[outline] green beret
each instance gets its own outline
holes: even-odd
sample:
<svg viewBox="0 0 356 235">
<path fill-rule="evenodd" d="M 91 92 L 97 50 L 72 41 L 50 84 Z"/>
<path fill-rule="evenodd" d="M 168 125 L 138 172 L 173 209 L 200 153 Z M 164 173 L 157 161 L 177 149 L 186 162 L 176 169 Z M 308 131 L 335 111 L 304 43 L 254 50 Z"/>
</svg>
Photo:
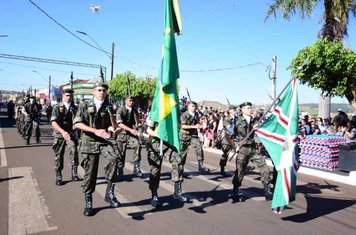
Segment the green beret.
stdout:
<svg viewBox="0 0 356 235">
<path fill-rule="evenodd" d="M 102 88 L 108 89 L 108 85 L 105 83 L 101 81 L 99 81 L 95 83 L 93 88 L 100 87 L 104 87 Z"/>
<path fill-rule="evenodd" d="M 252 106 L 252 103 L 248 102 L 243 102 L 245 103 L 240 104 L 240 108 L 243 108 L 245 106 Z"/>
<path fill-rule="evenodd" d="M 69 88 L 65 88 L 67 89 L 63 89 L 62 93 L 64 94 L 67 93 L 73 94 L 74 92 L 75 91 Z"/>
</svg>

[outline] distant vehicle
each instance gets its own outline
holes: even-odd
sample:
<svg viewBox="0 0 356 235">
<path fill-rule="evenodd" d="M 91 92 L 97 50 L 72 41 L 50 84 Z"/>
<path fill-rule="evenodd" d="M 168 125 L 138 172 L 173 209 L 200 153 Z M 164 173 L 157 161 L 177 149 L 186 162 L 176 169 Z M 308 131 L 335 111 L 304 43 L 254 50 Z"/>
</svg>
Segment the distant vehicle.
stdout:
<svg viewBox="0 0 356 235">
<path fill-rule="evenodd" d="M 90 8 L 93 14 L 94 13 L 99 13 L 99 12 L 101 8 L 101 6 L 99 5 L 91 4 Z"/>
</svg>

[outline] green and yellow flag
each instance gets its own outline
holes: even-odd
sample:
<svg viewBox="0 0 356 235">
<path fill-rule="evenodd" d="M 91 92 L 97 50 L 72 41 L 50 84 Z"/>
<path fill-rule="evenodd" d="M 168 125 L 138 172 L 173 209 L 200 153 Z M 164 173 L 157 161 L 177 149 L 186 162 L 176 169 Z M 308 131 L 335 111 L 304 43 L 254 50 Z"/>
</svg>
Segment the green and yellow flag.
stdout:
<svg viewBox="0 0 356 235">
<path fill-rule="evenodd" d="M 177 53 L 174 33 L 181 34 L 181 23 L 179 9 L 177 0 L 165 0 L 164 29 L 164 40 L 162 50 L 162 58 L 154 97 L 150 113 L 150 118 L 151 120 L 159 123 L 157 130 L 156 128 L 157 135 L 160 139 L 175 147 L 179 154 L 180 151 L 179 134 L 179 105 L 178 98 L 177 81 L 179 77 L 179 71 Z"/>
</svg>

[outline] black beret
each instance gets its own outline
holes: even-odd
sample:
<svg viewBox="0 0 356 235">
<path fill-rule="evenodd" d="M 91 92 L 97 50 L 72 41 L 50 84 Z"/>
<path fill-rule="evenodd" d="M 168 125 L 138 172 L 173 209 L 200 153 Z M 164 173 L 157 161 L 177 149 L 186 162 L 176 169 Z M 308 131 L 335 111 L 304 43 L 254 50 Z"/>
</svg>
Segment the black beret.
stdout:
<svg viewBox="0 0 356 235">
<path fill-rule="evenodd" d="M 196 106 L 197 106 L 197 103 L 193 101 L 189 101 L 190 102 L 187 104 L 192 104 Z"/>
<path fill-rule="evenodd" d="M 32 99 L 36 99 L 36 97 L 35 96 L 31 96 L 28 98 Z"/>
<path fill-rule="evenodd" d="M 63 89 L 62 93 L 64 94 L 67 93 L 73 94 L 74 92 L 75 91 L 69 88 L 65 88 L 67 89 Z"/>
<path fill-rule="evenodd" d="M 108 89 L 108 85 L 105 83 L 101 81 L 99 81 L 95 83 L 93 88 L 100 87 L 104 87 L 102 88 Z"/>
<path fill-rule="evenodd" d="M 245 102 L 241 104 L 240 103 L 240 108 L 244 107 L 245 106 L 251 106 L 253 105 L 249 102 Z"/>
<path fill-rule="evenodd" d="M 237 106 L 233 105 L 229 105 L 228 109 L 229 107 L 229 110 L 236 109 L 237 109 Z"/>
<path fill-rule="evenodd" d="M 132 99 L 133 101 L 134 97 L 130 95 L 126 95 L 128 96 L 125 96 L 125 100 L 128 99 Z"/>
</svg>

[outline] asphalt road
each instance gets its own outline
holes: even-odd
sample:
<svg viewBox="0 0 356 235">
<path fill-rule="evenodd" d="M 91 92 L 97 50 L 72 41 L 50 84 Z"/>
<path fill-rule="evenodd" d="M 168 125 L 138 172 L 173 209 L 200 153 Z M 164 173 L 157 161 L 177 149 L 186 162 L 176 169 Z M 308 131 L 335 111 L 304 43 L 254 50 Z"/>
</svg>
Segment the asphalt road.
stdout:
<svg viewBox="0 0 356 235">
<path fill-rule="evenodd" d="M 257 170 L 251 171 L 245 176 L 242 188 L 248 198 L 244 203 L 232 203 L 228 196 L 231 188 L 231 177 L 222 178 L 219 174 L 219 155 L 205 152 L 205 165 L 212 170 L 208 175 L 198 175 L 197 170 L 197 162 L 193 151 L 190 152 L 185 168 L 190 177 L 183 182 L 183 191 L 192 199 L 190 203 L 180 203 L 172 198 L 173 186 L 170 180 L 170 165 L 167 160 L 163 162 L 161 181 L 159 192 L 160 199 L 163 204 L 162 208 L 155 210 L 150 205 L 150 192 L 148 188 L 148 177 L 149 167 L 147 161 L 146 149 L 142 150 L 142 168 L 145 177 L 139 178 L 132 176 L 132 149 L 127 152 L 124 181 L 116 184 L 116 195 L 122 204 L 120 208 L 110 208 L 104 200 L 106 181 L 104 177 L 103 164 L 105 160 L 101 159 L 96 192 L 92 195 L 96 215 L 92 217 L 83 217 L 84 196 L 81 190 L 81 182 L 70 182 L 69 158 L 65 158 L 65 167 L 63 174 L 65 185 L 59 187 L 55 185 L 54 156 L 51 147 L 53 140 L 50 127 L 45 122 L 41 122 L 42 143 L 34 144 L 34 137 L 28 147 L 18 133 L 12 122 L 7 119 L 3 110 L 0 114 L 1 131 L 0 139 L 0 234 L 146 234 L 251 234 L 355 234 L 356 224 L 355 187 L 315 177 L 299 174 L 296 199 L 280 216 L 271 212 L 271 202 L 264 201 L 262 185 Z M 227 171 L 232 173 L 234 169 L 234 162 L 228 162 Z M 83 176 L 83 171 L 81 167 L 78 172 Z"/>
</svg>

